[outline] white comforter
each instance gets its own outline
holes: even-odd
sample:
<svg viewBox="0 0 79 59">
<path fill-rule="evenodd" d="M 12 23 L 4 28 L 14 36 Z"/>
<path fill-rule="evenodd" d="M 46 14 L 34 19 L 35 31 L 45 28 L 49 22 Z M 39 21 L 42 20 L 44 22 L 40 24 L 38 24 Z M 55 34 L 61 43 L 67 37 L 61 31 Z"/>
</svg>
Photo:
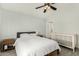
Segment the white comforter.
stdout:
<svg viewBox="0 0 79 59">
<path fill-rule="evenodd" d="M 15 45 L 14 43 L 15 47 L 17 55 L 18 56 L 43 56 L 51 52 L 56 50 L 57 49 L 61 50 L 60 49 L 60 48 L 57 42 L 56 41 L 45 38 L 40 37 L 36 36 L 29 36 L 31 37 L 28 36 L 26 37 L 18 38 L 15 43 Z"/>
</svg>

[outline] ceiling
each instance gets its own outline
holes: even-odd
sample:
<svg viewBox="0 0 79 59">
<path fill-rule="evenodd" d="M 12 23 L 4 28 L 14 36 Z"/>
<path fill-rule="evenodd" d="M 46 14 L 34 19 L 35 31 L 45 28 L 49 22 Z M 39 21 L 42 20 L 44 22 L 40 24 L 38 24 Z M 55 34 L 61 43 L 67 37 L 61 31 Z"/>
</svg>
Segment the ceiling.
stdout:
<svg viewBox="0 0 79 59">
<path fill-rule="evenodd" d="M 40 14 L 42 18 L 45 18 L 46 15 L 42 12 L 43 7 L 42 9 L 35 10 L 37 9 L 35 9 L 36 7 L 42 5 L 39 3 L 2 3 L 1 6 L 1 8 L 9 11 L 20 13 L 27 14 L 35 16 L 40 17 Z"/>
</svg>

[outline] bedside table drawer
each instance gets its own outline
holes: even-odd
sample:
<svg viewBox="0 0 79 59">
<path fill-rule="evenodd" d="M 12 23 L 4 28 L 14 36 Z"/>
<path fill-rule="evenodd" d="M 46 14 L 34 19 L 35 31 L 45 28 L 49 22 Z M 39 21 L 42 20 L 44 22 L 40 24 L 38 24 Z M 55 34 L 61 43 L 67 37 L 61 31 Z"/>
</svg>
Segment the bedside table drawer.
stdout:
<svg viewBox="0 0 79 59">
<path fill-rule="evenodd" d="M 13 45 L 3 45 L 3 47 L 2 51 L 4 51 L 11 50 L 15 48 Z"/>
</svg>

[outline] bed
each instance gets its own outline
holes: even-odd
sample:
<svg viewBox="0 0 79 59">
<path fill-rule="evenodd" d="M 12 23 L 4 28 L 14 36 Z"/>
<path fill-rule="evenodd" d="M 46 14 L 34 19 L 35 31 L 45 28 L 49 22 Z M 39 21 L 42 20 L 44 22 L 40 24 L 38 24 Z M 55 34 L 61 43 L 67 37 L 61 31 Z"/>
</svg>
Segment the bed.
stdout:
<svg viewBox="0 0 79 59">
<path fill-rule="evenodd" d="M 41 37 L 34 35 L 34 33 L 36 32 L 18 32 L 17 35 L 17 39 L 14 45 L 15 47 L 17 56 L 49 56 L 53 55 L 57 54 L 55 55 L 59 54 L 59 53 L 61 50 L 57 42 L 53 40 L 51 40 L 47 38 Z M 33 35 L 31 35 L 32 33 Z"/>
</svg>

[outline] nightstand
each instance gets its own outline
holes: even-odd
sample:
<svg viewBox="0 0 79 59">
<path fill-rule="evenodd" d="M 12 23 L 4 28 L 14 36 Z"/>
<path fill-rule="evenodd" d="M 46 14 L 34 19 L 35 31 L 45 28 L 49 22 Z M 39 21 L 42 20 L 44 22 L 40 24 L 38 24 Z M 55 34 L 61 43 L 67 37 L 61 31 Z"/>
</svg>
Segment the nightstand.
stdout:
<svg viewBox="0 0 79 59">
<path fill-rule="evenodd" d="M 15 41 L 14 39 L 4 39 L 1 43 L 1 51 L 5 51 L 14 49 L 15 47 L 13 45 Z"/>
</svg>

